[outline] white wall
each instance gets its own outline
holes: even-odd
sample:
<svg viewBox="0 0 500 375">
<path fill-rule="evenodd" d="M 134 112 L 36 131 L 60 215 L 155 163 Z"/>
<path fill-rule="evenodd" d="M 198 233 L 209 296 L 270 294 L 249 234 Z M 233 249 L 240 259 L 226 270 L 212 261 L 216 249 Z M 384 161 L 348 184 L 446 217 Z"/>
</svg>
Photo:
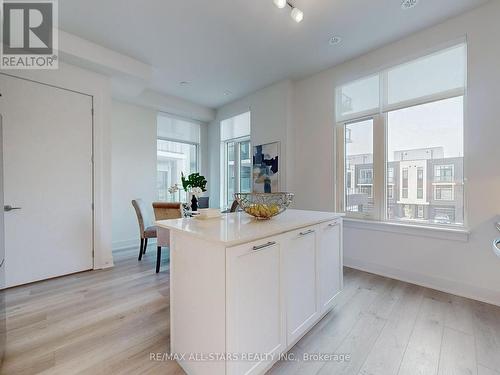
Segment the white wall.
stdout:
<svg viewBox="0 0 500 375">
<path fill-rule="evenodd" d="M 387 275 L 458 294 L 500 304 L 500 260 L 491 251 L 491 242 L 497 234 L 493 224 L 500 213 L 500 148 L 498 144 L 500 137 L 500 64 L 500 45 L 497 40 L 500 35 L 500 2 L 493 1 L 478 9 L 328 70 L 296 82 L 294 93 L 294 112 L 296 132 L 295 169 L 296 177 L 295 182 L 296 206 L 303 209 L 334 210 L 334 90 L 335 86 L 366 75 L 467 35 L 469 58 L 467 108 L 465 136 L 465 165 L 467 181 L 467 216 L 471 233 L 468 242 L 462 242 L 374 230 L 363 229 L 347 224 L 345 228 L 345 263 L 351 266 Z"/>
<path fill-rule="evenodd" d="M 209 191 L 211 206 L 219 208 L 220 202 L 221 174 L 220 133 L 220 121 L 251 110 L 251 139 L 252 145 L 257 145 L 279 141 L 281 145 L 280 178 L 281 190 L 292 190 L 293 165 L 289 162 L 288 155 L 292 155 L 292 149 L 294 144 L 291 118 L 291 106 L 293 85 L 291 81 L 282 81 L 222 107 L 217 110 L 215 120 L 210 123 L 209 128 L 210 172 L 209 185 Z"/>
<path fill-rule="evenodd" d="M 157 111 L 113 100 L 112 104 L 111 119 L 112 143 L 112 232 L 113 250 L 138 245 L 139 237 L 139 232 L 137 219 L 131 203 L 131 199 L 140 198 L 147 202 L 151 202 L 157 200 L 156 179 L 156 160 Z M 149 215 L 152 219 L 152 209 Z"/>
<path fill-rule="evenodd" d="M 157 161 L 156 149 L 157 131 L 157 110 L 124 102 L 113 100 L 111 114 L 112 148 L 112 248 L 116 250 L 138 246 L 139 242 L 139 233 L 138 224 L 135 212 L 131 204 L 131 199 L 142 198 L 147 205 L 150 218 L 154 218 L 151 206 L 152 202 L 158 200 L 156 175 Z M 206 124 L 201 124 L 200 165 L 200 173 L 208 176 L 208 149 L 207 145 L 208 131 Z"/>
</svg>

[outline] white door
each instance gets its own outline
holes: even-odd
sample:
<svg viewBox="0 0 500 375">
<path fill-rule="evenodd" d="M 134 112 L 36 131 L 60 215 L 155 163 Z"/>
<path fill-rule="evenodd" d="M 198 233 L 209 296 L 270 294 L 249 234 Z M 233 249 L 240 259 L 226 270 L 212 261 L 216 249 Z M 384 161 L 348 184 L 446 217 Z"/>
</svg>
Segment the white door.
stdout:
<svg viewBox="0 0 500 375">
<path fill-rule="evenodd" d="M 268 239 L 227 249 L 228 300 L 227 311 L 227 352 L 244 355 L 254 353 L 265 354 L 276 356 L 284 350 L 285 344 L 282 304 L 282 296 L 280 286 L 281 273 L 280 268 L 280 244 L 272 239 Z M 260 374 L 271 362 L 270 358 L 255 358 L 227 361 L 227 374 L 238 375 Z"/>
<path fill-rule="evenodd" d="M 287 347 L 302 335 L 314 322 L 318 316 L 317 301 L 316 240 L 316 227 L 311 227 L 284 235 L 286 237 L 282 243 L 282 251 L 284 263 L 284 283 L 286 303 L 287 329 Z"/>
<path fill-rule="evenodd" d="M 5 254 L 4 219 L 3 214 L 0 214 L 0 289 L 3 289 L 5 286 Z M 4 185 L 3 180 L 3 136 L 2 117 L 0 111 L 0 209 L 4 208 L 3 198 L 4 200 L 3 185 Z M 3 305 L 4 293 L 0 293 L 0 311 L 4 311 L 2 310 Z M 2 326 L 0 326 L 0 332 L 5 332 L 2 330 Z M 0 353 L 4 354 L 2 348 L 0 349 Z M 4 357 L 0 357 L 0 359 Z M 0 318 L 1 321 L 1 315 Z"/>
<path fill-rule="evenodd" d="M 343 270 L 342 270 L 341 223 L 340 219 L 332 222 L 325 223 L 320 225 L 318 236 L 318 248 L 319 290 L 320 313 L 322 313 L 328 310 L 333 305 L 335 298 L 342 288 Z"/>
<path fill-rule="evenodd" d="M 0 112 L 3 122 L 4 214 L 5 236 L 5 269 L 6 287 L 18 285 L 71 273 L 92 269 L 93 265 L 92 234 L 92 97 L 82 94 L 0 74 Z"/>
</svg>

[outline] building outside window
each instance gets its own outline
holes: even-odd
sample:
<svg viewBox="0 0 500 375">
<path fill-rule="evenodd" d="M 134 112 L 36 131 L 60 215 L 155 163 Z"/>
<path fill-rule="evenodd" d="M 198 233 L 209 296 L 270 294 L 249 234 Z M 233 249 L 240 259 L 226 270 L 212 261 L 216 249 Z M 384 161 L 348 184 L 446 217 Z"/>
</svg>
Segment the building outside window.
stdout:
<svg viewBox="0 0 500 375">
<path fill-rule="evenodd" d="M 465 221 L 463 160 L 464 156 L 464 115 L 466 83 L 466 44 L 463 43 L 383 71 L 378 74 L 336 88 L 337 105 L 336 110 L 338 140 L 343 140 L 343 144 L 338 145 L 338 158 L 345 167 L 337 171 L 339 181 L 345 181 L 345 190 L 339 189 L 338 203 L 348 216 L 361 216 L 368 219 L 413 222 L 432 224 L 463 226 Z M 355 172 L 356 181 L 352 181 L 351 173 Z M 349 175 L 349 181 L 344 180 Z"/>
<path fill-rule="evenodd" d="M 175 201 L 186 202 L 187 198 L 186 193 L 182 190 L 181 177 L 181 173 L 187 175 L 199 171 L 199 156 L 200 130 L 201 124 L 166 114 L 160 113 L 157 118 L 157 183 L 158 199 L 161 201 Z M 168 189 L 176 183 L 181 190 L 174 194 L 169 193 Z"/>
<path fill-rule="evenodd" d="M 223 155 L 223 166 L 221 170 L 221 180 L 223 188 L 221 192 L 221 196 L 222 208 L 226 208 L 231 206 L 234 199 L 234 193 L 241 192 L 252 192 L 252 151 L 250 139 L 250 122 L 251 120 L 250 111 L 228 119 L 221 122 L 221 147 Z"/>
</svg>

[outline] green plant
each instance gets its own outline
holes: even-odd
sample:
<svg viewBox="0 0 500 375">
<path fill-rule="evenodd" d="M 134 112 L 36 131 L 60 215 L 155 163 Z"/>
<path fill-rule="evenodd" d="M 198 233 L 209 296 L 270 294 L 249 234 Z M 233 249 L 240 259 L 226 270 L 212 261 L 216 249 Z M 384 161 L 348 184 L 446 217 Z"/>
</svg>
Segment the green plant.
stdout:
<svg viewBox="0 0 500 375">
<path fill-rule="evenodd" d="M 191 174 L 186 178 L 182 172 L 181 175 L 181 180 L 183 188 L 186 192 L 193 188 L 199 188 L 204 192 L 206 191 L 206 187 L 207 181 L 204 176 L 203 176 L 198 173 L 193 173 Z"/>
</svg>

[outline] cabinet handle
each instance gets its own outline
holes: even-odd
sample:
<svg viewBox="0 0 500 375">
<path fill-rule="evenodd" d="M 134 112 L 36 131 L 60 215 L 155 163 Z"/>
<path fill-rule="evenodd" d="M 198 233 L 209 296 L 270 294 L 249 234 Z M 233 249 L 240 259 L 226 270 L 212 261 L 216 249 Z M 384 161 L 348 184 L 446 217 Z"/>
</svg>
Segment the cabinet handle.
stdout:
<svg viewBox="0 0 500 375">
<path fill-rule="evenodd" d="M 336 221 L 335 223 L 331 223 L 327 226 L 330 227 L 334 227 L 338 225 L 338 224 Z"/>
<path fill-rule="evenodd" d="M 302 236 L 303 236 L 314 233 L 316 231 L 312 229 L 304 232 L 300 232 L 299 235 Z"/>
<path fill-rule="evenodd" d="M 275 245 L 277 243 L 274 241 L 270 242 L 269 242 L 265 244 L 256 246 L 253 246 L 253 251 L 256 251 L 261 250 L 268 247 Z"/>
</svg>

